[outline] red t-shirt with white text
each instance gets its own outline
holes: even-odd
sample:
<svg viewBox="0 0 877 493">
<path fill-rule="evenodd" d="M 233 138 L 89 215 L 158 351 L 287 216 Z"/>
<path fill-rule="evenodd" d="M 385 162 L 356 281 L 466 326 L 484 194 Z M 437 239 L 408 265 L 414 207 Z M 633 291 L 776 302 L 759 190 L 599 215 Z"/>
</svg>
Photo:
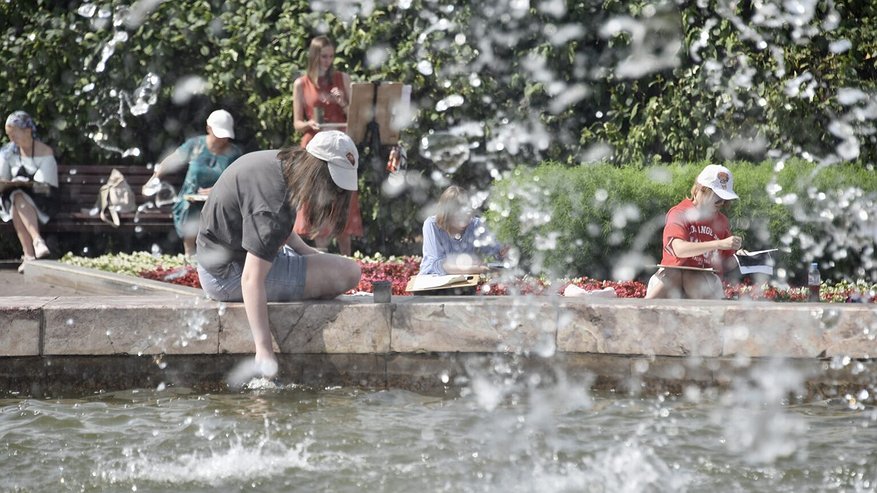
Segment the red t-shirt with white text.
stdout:
<svg viewBox="0 0 877 493">
<path fill-rule="evenodd" d="M 724 272 L 723 261 L 735 253 L 731 250 L 715 250 L 698 256 L 687 258 L 676 257 L 670 245 L 670 240 L 675 238 L 690 242 L 703 242 L 721 239 L 731 236 L 728 218 L 718 211 L 713 217 L 702 219 L 697 219 L 697 210 L 691 199 L 686 198 L 667 212 L 665 226 L 663 232 L 663 248 L 662 265 L 713 268 L 720 275 Z"/>
</svg>

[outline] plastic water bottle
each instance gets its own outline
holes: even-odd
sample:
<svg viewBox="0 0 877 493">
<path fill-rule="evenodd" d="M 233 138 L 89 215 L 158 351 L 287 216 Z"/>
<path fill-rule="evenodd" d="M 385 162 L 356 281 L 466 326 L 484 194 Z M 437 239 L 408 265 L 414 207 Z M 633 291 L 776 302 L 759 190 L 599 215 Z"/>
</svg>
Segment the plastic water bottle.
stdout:
<svg viewBox="0 0 877 493">
<path fill-rule="evenodd" d="M 813 302 L 820 302 L 820 290 L 821 278 L 817 262 L 810 263 L 807 276 L 808 280 L 809 294 L 808 301 Z"/>
</svg>

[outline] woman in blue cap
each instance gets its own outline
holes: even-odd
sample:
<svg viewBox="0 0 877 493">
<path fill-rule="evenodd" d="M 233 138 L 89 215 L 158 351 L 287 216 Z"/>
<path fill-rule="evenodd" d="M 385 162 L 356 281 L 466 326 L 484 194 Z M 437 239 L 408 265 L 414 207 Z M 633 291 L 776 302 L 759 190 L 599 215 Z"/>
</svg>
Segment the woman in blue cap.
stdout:
<svg viewBox="0 0 877 493">
<path fill-rule="evenodd" d="M 40 224 L 46 224 L 57 209 L 57 202 L 52 198 L 58 186 L 57 166 L 52 148 L 39 140 L 34 122 L 30 115 L 23 111 L 16 111 L 9 115 L 5 124 L 5 131 L 11 142 L 0 148 L 0 178 L 4 185 L 0 194 L 0 218 L 5 222 L 12 221 L 23 251 L 22 263 L 18 270 L 23 273 L 26 261 L 48 256 L 50 251 L 40 233 Z"/>
</svg>

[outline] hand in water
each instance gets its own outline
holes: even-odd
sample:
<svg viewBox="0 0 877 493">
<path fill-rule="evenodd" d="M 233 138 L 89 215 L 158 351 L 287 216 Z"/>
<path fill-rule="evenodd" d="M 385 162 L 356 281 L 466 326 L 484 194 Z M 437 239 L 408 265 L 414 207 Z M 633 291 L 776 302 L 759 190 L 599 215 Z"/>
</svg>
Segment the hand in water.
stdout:
<svg viewBox="0 0 877 493">
<path fill-rule="evenodd" d="M 248 383 L 255 378 L 272 378 L 277 374 L 278 368 L 277 360 L 272 357 L 263 359 L 248 358 L 237 365 L 228 375 L 227 382 L 230 387 L 237 389 Z"/>
</svg>

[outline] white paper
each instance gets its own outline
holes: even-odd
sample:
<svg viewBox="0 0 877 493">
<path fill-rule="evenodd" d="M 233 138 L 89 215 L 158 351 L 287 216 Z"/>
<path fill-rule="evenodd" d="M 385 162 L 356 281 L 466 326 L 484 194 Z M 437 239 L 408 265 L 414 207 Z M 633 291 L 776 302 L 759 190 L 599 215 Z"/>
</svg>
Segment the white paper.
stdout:
<svg viewBox="0 0 877 493">
<path fill-rule="evenodd" d="M 779 250 L 777 249 L 768 249 L 764 250 L 755 251 L 739 250 L 734 256 L 737 262 L 741 274 L 748 274 L 757 273 L 769 275 L 773 275 L 774 271 L 771 258 L 769 254 Z M 743 265 L 739 258 L 756 257 L 761 255 L 764 255 L 767 262 L 753 265 Z M 761 259 L 753 259 L 757 261 Z M 747 261 L 752 262 L 753 260 Z"/>
<path fill-rule="evenodd" d="M 466 275 L 417 275 L 413 285 L 413 290 L 419 290 L 436 288 L 453 284 L 460 282 L 464 282 L 468 279 Z"/>
<path fill-rule="evenodd" d="M 773 275 L 773 267 L 766 265 L 755 265 L 753 266 L 739 266 L 739 269 L 742 275 L 743 274 L 760 273 L 769 275 Z"/>
<path fill-rule="evenodd" d="M 734 255 L 743 256 L 754 256 L 762 254 L 767 253 L 778 251 L 775 247 L 774 249 L 769 249 L 756 251 L 740 250 Z"/>
</svg>

